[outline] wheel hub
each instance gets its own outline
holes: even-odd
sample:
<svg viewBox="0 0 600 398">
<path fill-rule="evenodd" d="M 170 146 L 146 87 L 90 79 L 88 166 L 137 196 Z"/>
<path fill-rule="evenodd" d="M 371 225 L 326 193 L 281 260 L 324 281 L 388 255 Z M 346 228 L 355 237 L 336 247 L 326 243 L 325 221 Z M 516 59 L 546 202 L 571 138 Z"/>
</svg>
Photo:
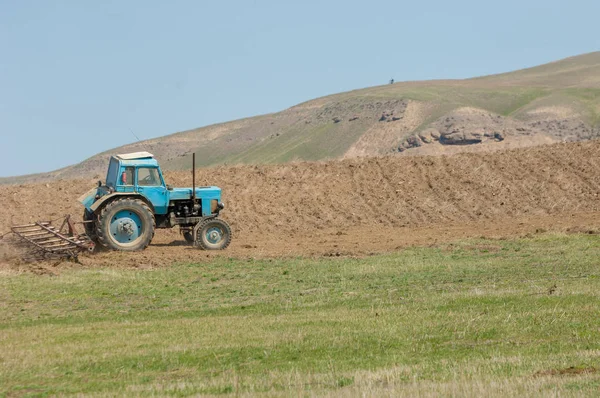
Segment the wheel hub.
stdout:
<svg viewBox="0 0 600 398">
<path fill-rule="evenodd" d="M 117 243 L 122 245 L 127 244 L 131 244 L 141 237 L 142 233 L 142 221 L 138 214 L 132 211 L 125 210 L 119 212 L 112 217 L 110 224 L 110 235 L 112 240 Z"/>
<path fill-rule="evenodd" d="M 208 241 L 212 244 L 215 244 L 219 242 L 222 238 L 222 231 L 218 228 L 214 227 L 209 229 L 206 233 L 206 237 Z"/>
<path fill-rule="evenodd" d="M 123 233 L 129 236 L 133 235 L 134 231 L 134 224 L 132 220 L 128 220 L 124 221 L 120 221 L 118 226 L 118 230 Z"/>
</svg>

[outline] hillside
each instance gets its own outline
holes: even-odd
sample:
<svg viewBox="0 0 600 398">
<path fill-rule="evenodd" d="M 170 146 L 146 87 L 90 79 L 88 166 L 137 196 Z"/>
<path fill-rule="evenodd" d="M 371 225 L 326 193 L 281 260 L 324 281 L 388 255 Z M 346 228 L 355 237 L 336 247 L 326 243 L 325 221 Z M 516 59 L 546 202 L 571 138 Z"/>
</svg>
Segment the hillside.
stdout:
<svg viewBox="0 0 600 398">
<path fill-rule="evenodd" d="M 190 154 L 195 151 L 200 165 L 278 163 L 300 160 L 308 161 L 382 155 L 441 154 L 469 151 L 490 151 L 558 142 L 581 141 L 600 136 L 600 51 L 509 73 L 463 80 L 448 80 L 399 83 L 357 90 L 325 97 L 306 102 L 277 113 L 218 124 L 124 146 L 99 154 L 76 165 L 49 173 L 0 179 L 0 183 L 16 183 L 92 177 L 101 179 L 104 175 L 109 154 L 147 150 L 155 154 L 165 170 L 182 170 L 190 167 Z"/>
</svg>

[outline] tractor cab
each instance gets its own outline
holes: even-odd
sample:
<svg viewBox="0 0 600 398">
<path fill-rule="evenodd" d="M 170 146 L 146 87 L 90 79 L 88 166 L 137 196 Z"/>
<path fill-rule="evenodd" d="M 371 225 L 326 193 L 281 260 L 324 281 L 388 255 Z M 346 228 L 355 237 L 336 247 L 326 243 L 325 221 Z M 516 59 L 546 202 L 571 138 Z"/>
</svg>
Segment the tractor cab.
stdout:
<svg viewBox="0 0 600 398">
<path fill-rule="evenodd" d="M 106 187 L 114 192 L 121 193 L 136 193 L 145 197 L 153 206 L 156 214 L 166 214 L 169 202 L 168 190 L 163 178 L 162 173 L 157 160 L 153 158 L 153 155 L 147 152 L 138 152 L 136 153 L 117 155 L 110 158 L 109 166 L 106 179 Z"/>
<path fill-rule="evenodd" d="M 153 157 L 153 155 L 147 152 L 138 152 L 129 154 L 117 155 L 110 158 L 106 181 L 106 186 L 117 192 L 135 192 L 135 187 L 144 186 L 165 186 L 163 178 L 157 161 Z"/>
</svg>

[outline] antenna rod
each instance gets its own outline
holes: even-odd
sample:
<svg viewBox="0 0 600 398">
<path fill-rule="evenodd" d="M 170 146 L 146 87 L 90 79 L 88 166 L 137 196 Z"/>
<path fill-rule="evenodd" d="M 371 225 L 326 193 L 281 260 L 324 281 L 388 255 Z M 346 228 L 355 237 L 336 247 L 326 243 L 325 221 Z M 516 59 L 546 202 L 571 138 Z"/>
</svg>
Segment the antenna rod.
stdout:
<svg viewBox="0 0 600 398">
<path fill-rule="evenodd" d="M 193 190 L 192 195 L 192 199 L 195 203 L 196 198 L 196 194 L 195 185 L 196 185 L 195 180 L 195 151 L 192 156 L 192 180 Z"/>
<path fill-rule="evenodd" d="M 144 145 L 148 152 L 150 152 L 151 148 L 142 142 L 139 137 L 135 134 L 133 130 L 129 127 L 129 130 L 131 133 L 137 140 L 140 144 Z"/>
<path fill-rule="evenodd" d="M 142 142 L 141 141 L 139 138 L 130 127 L 129 129 L 132 135 L 136 138 L 138 142 Z"/>
</svg>

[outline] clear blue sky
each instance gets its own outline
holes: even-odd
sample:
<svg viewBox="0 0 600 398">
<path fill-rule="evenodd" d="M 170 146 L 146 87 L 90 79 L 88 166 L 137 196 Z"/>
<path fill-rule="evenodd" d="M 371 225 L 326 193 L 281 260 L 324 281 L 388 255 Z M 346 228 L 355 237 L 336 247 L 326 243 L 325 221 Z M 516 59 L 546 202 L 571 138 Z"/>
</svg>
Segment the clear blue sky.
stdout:
<svg viewBox="0 0 600 398">
<path fill-rule="evenodd" d="M 129 128 L 143 139 L 239 118 L 278 111 L 297 103 L 328 94 L 386 83 L 388 79 L 415 80 L 442 78 L 463 78 L 513 70 L 600 49 L 599 33 L 600 1 L 593 0 L 413 1 L 311 1 L 247 1 L 53 0 L 0 0 L 0 176 L 47 171 L 78 162 L 99 152 L 134 141 Z"/>
</svg>

